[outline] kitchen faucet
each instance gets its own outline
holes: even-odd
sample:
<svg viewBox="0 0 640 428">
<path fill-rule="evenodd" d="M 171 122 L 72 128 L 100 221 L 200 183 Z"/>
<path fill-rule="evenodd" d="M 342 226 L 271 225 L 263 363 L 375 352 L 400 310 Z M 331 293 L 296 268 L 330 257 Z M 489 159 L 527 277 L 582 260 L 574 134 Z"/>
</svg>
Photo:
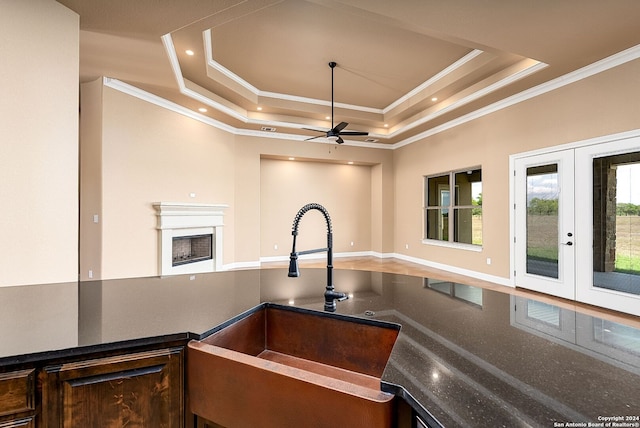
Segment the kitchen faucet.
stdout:
<svg viewBox="0 0 640 428">
<path fill-rule="evenodd" d="M 332 244 L 332 233 L 331 220 L 328 212 L 322 205 L 315 203 L 311 203 L 302 207 L 295 216 L 292 229 L 293 242 L 288 273 L 288 277 L 300 277 L 298 265 L 298 256 L 301 255 L 327 251 L 327 283 L 324 295 L 325 300 L 324 307 L 324 311 L 332 312 L 336 312 L 336 300 L 340 301 L 348 299 L 348 294 L 335 291 L 333 285 L 332 261 L 333 257 Z M 298 230 L 299 222 L 306 212 L 313 209 L 320 211 L 323 215 L 326 221 L 327 227 L 327 247 L 316 249 L 296 252 L 296 238 L 298 234 Z"/>
</svg>

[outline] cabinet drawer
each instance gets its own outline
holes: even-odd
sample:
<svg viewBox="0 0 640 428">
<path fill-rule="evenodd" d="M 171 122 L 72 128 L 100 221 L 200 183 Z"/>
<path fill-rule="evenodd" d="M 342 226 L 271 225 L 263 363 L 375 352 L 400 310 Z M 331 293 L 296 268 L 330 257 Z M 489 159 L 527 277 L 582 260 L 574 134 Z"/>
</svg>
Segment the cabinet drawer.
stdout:
<svg viewBox="0 0 640 428">
<path fill-rule="evenodd" d="M 5 373 L 0 373 L 0 416 L 22 412 L 31 411 L 35 409 L 34 405 L 35 383 L 35 369 L 22 370 Z"/>
<path fill-rule="evenodd" d="M 0 428 L 35 428 L 35 415 L 30 417 L 21 418 L 17 419 L 13 419 L 5 422 L 0 422 Z"/>
</svg>

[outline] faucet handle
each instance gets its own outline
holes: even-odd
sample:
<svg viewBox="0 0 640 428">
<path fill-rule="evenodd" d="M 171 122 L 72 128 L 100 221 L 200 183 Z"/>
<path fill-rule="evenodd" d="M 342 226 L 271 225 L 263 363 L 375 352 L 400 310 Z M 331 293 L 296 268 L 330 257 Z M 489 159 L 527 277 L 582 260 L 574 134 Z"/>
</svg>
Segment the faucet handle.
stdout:
<svg viewBox="0 0 640 428">
<path fill-rule="evenodd" d="M 349 295 L 345 293 L 337 293 L 343 295 L 335 300 L 339 301 L 343 301 L 349 299 Z"/>
<path fill-rule="evenodd" d="M 295 253 L 291 253 L 290 257 L 290 261 L 288 273 L 288 277 L 299 277 L 300 275 L 298 264 L 298 257 Z"/>
</svg>

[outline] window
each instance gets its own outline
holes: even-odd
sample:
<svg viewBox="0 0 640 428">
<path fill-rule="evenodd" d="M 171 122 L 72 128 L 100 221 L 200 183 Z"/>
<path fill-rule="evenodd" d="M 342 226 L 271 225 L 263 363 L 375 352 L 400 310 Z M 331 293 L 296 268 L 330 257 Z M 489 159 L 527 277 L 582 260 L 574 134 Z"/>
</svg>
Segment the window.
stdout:
<svg viewBox="0 0 640 428">
<path fill-rule="evenodd" d="M 465 170 L 456 171 L 425 177 L 424 188 L 424 239 L 482 246 L 482 175 L 480 167 Z"/>
</svg>

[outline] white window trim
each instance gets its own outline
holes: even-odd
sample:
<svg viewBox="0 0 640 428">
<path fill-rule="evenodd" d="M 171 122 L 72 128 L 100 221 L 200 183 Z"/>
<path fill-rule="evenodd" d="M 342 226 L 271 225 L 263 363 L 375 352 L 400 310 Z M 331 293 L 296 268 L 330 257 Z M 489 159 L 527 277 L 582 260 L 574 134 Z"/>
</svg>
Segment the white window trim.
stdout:
<svg viewBox="0 0 640 428">
<path fill-rule="evenodd" d="M 442 247 L 452 248 L 470 251 L 479 252 L 483 252 L 483 246 L 479 245 L 470 244 L 455 242 L 446 241 L 431 239 L 422 239 L 422 244 L 435 246 Z"/>
</svg>

